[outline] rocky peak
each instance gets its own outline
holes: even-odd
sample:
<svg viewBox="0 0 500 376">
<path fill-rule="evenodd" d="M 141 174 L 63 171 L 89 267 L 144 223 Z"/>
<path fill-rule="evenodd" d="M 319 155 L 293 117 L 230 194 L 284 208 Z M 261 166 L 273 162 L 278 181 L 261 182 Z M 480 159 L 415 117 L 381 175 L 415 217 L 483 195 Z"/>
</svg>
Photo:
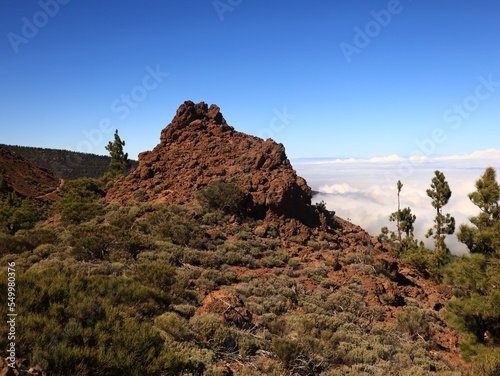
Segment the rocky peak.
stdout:
<svg viewBox="0 0 500 376">
<path fill-rule="evenodd" d="M 209 128 L 218 128 L 222 131 L 234 131 L 234 128 L 228 126 L 220 111 L 220 108 L 214 104 L 209 107 L 206 103 L 202 102 L 195 104 L 191 101 L 187 101 L 179 107 L 174 118 L 168 127 L 163 130 L 160 138 L 161 142 L 165 142 L 177 140 L 178 137 L 182 135 L 187 128 L 192 132 L 198 130 L 206 130 Z"/>
<path fill-rule="evenodd" d="M 139 166 L 130 172 L 129 176 L 117 182 L 107 195 L 108 199 L 122 201 L 134 200 L 145 201 L 160 201 L 168 203 L 190 203 L 195 201 L 196 192 L 211 184 L 219 181 L 236 183 L 245 195 L 245 205 L 248 213 L 257 218 L 272 216 L 295 218 L 309 225 L 317 221 L 315 212 L 311 205 L 311 189 L 303 178 L 297 176 L 286 156 L 284 147 L 270 139 L 265 140 L 236 131 L 227 124 L 218 106 L 187 101 L 179 107 L 171 123 L 161 132 L 160 143 L 150 152 L 141 153 L 139 157 Z"/>
</svg>

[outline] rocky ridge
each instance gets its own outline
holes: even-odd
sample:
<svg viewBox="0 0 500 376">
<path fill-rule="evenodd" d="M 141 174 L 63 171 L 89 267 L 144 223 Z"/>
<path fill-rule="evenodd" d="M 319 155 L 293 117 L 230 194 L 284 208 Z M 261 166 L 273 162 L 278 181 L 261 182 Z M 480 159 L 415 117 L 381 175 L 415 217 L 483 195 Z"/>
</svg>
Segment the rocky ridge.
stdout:
<svg viewBox="0 0 500 376">
<path fill-rule="evenodd" d="M 294 218 L 308 225 L 314 225 L 318 218 L 311 204 L 311 189 L 303 178 L 297 176 L 286 156 L 284 147 L 270 139 L 264 140 L 236 131 L 228 125 L 216 105 L 208 106 L 203 102 L 196 104 L 187 100 L 178 110 L 172 122 L 161 132 L 160 143 L 151 151 L 139 154 L 139 165 L 128 176 L 117 183 L 107 194 L 108 200 L 125 202 L 138 197 L 138 190 L 143 195 L 142 199 L 172 203 L 194 203 L 196 192 L 214 182 L 232 182 L 238 185 L 245 196 L 245 209 L 250 216 L 261 219 L 268 217 L 279 217 Z"/>
<path fill-rule="evenodd" d="M 50 171 L 42 167 L 40 167 L 27 160 L 20 155 L 16 153 L 0 147 L 0 170 L 5 178 L 9 187 L 22 196 L 33 198 L 46 198 L 58 188 L 60 184 L 60 180 Z"/>
<path fill-rule="evenodd" d="M 58 178 L 66 180 L 72 180 L 86 177 L 91 178 L 101 178 L 109 169 L 110 157 L 106 156 L 58 149 L 31 147 L 0 144 L 0 147 L 16 153 L 29 161 L 54 173 Z M 132 167 L 137 167 L 137 161 L 131 160 Z"/>
</svg>

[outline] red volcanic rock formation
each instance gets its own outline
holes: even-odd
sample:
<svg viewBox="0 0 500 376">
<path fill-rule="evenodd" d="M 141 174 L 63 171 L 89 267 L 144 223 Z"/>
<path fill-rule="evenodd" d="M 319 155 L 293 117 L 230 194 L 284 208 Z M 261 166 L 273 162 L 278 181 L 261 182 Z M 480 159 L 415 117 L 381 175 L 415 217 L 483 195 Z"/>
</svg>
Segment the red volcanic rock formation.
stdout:
<svg viewBox="0 0 500 376">
<path fill-rule="evenodd" d="M 128 201 L 136 199 L 160 201 L 168 203 L 193 203 L 197 191 L 217 181 L 232 182 L 239 186 L 245 197 L 245 209 L 249 215 L 259 218 L 284 216 L 298 219 L 305 224 L 312 225 L 317 222 L 317 213 L 311 206 L 311 189 L 303 178 L 297 176 L 286 156 L 284 147 L 270 139 L 264 140 L 236 131 L 226 123 L 217 105 L 208 106 L 203 102 L 196 104 L 187 100 L 178 110 L 173 120 L 161 133 L 160 142 L 152 151 L 141 153 L 139 157 L 139 166 L 126 177 L 117 182 L 107 194 L 108 200 Z"/>
</svg>

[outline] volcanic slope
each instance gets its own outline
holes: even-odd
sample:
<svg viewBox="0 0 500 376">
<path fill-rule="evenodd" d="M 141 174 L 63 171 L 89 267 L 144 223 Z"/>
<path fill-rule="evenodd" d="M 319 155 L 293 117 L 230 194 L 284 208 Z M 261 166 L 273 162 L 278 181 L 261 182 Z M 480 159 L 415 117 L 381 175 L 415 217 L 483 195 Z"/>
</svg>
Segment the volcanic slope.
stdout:
<svg viewBox="0 0 500 376">
<path fill-rule="evenodd" d="M 0 147 L 0 171 L 7 184 L 8 190 L 12 190 L 24 197 L 31 197 L 36 198 L 54 192 L 60 184 L 60 180 L 50 171 L 42 167 L 36 165 L 27 160 L 17 153 L 8 150 Z"/>
<path fill-rule="evenodd" d="M 108 156 L 57 149 L 32 147 L 0 144 L 0 147 L 16 153 L 20 155 L 24 158 L 37 165 L 51 171 L 59 178 L 66 180 L 72 180 L 87 177 L 96 179 L 102 177 L 109 169 L 110 157 Z M 137 167 L 137 161 L 131 160 L 132 167 Z"/>
<path fill-rule="evenodd" d="M 244 195 L 243 213 L 253 221 L 233 219 L 222 228 L 203 226 L 199 229 L 210 242 L 238 242 L 232 234 L 245 232 L 245 237 L 260 244 L 272 244 L 269 255 L 252 266 L 232 266 L 240 281 L 251 275 L 263 280 L 271 280 L 277 271 L 270 261 L 277 257 L 272 249 L 279 249 L 278 253 L 292 262 L 279 272 L 297 277 L 295 283 L 313 294 L 323 291 L 350 291 L 363 297 L 358 303 L 364 307 L 359 317 L 360 327 L 371 327 L 375 321 L 390 326 L 398 320 L 410 320 L 414 316 L 428 321 L 422 334 L 418 329 L 408 329 L 415 338 L 425 338 L 432 352 L 461 366 L 457 346 L 460 339 L 443 318 L 444 308 L 452 295 L 450 288 L 436 285 L 417 271 L 403 264 L 387 245 L 365 232 L 362 228 L 335 216 L 334 213 L 311 204 L 311 189 L 303 178 L 297 176 L 286 156 L 283 145 L 239 132 L 227 124 L 217 106 L 188 101 L 181 105 L 172 121 L 161 133 L 160 143 L 151 151 L 140 154 L 138 167 L 119 180 L 108 190 L 106 198 L 109 202 L 117 201 L 124 204 L 149 203 L 179 204 L 189 208 L 197 204 L 196 193 L 216 182 L 235 183 Z M 308 306 L 288 298 L 285 311 L 308 315 Z M 192 263 L 187 256 L 191 251 L 184 255 L 184 265 Z M 254 314 L 253 324 L 260 325 L 260 319 Z M 337 314 L 346 308 L 340 303 Z M 208 246 L 207 254 L 211 256 L 214 251 Z"/>
</svg>

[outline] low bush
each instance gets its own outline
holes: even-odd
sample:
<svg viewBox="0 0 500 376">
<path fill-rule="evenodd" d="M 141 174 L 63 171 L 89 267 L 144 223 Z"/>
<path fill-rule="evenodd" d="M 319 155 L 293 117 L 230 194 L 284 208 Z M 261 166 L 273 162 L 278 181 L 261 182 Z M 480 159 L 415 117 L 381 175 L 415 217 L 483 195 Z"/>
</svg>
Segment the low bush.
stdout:
<svg viewBox="0 0 500 376">
<path fill-rule="evenodd" d="M 241 206 L 243 202 L 243 195 L 240 188 L 235 183 L 216 182 L 211 185 L 199 191 L 196 196 L 197 199 L 204 208 L 208 211 L 215 211 L 219 210 L 227 214 L 236 214 L 241 210 Z"/>
<path fill-rule="evenodd" d="M 100 182 L 97 179 L 83 178 L 81 179 L 66 182 L 62 190 L 62 199 L 54 206 L 60 210 L 62 221 L 68 224 L 76 224 L 84 222 L 94 218 L 104 213 L 104 207 L 100 200 L 104 195 Z"/>
<path fill-rule="evenodd" d="M 17 236 L 5 234 L 0 234 L 0 256 L 11 254 L 19 254 L 25 252 L 30 251 L 34 249 L 33 245 L 26 240 L 25 238 Z"/>
<path fill-rule="evenodd" d="M 297 361 L 298 357 L 302 354 L 304 350 L 300 343 L 296 340 L 289 339 L 283 338 L 274 338 L 272 344 L 272 348 L 279 360 L 283 363 L 284 367 L 288 369 L 292 367 Z"/>
<path fill-rule="evenodd" d="M 428 317 L 424 310 L 417 309 L 409 309 L 397 314 L 397 322 L 398 326 L 413 338 L 420 337 L 425 339 L 429 337 L 430 333 L 430 327 L 428 321 Z"/>
<path fill-rule="evenodd" d="M 177 313 L 171 312 L 167 312 L 155 318 L 154 323 L 155 327 L 166 333 L 171 336 L 174 340 L 179 341 L 186 341 L 190 340 L 193 335 L 189 327 L 188 321 L 184 318 L 180 317 Z"/>
<path fill-rule="evenodd" d="M 41 211 L 27 199 L 23 199 L 14 192 L 10 192 L 4 201 L 0 203 L 0 233 L 14 234 L 18 231 L 24 229 L 30 229 L 34 227 L 35 223 L 41 219 Z"/>
<path fill-rule="evenodd" d="M 167 240 L 175 244 L 183 246 L 188 246 L 194 248 L 205 248 L 207 241 L 202 230 L 199 222 L 192 218 L 190 213 L 185 209 L 176 205 L 171 205 L 167 207 L 162 207 L 145 216 L 145 218 L 138 222 L 138 228 L 145 233 L 152 235 L 163 241 Z"/>
<path fill-rule="evenodd" d="M 68 243 L 72 248 L 72 252 L 77 259 L 86 261 L 95 260 L 108 260 L 113 259 L 113 253 L 118 257 L 133 258 L 142 250 L 148 247 L 142 243 L 140 238 L 115 226 L 107 225 L 101 225 L 90 223 L 86 223 L 72 228 L 68 239 Z"/>
<path fill-rule="evenodd" d="M 203 315 L 195 315 L 189 321 L 191 329 L 202 343 L 209 348 L 216 350 L 227 351 L 234 351 L 238 348 L 237 337 L 234 329 L 228 327 L 222 320 L 222 319 L 214 315 L 208 314 Z"/>
</svg>

